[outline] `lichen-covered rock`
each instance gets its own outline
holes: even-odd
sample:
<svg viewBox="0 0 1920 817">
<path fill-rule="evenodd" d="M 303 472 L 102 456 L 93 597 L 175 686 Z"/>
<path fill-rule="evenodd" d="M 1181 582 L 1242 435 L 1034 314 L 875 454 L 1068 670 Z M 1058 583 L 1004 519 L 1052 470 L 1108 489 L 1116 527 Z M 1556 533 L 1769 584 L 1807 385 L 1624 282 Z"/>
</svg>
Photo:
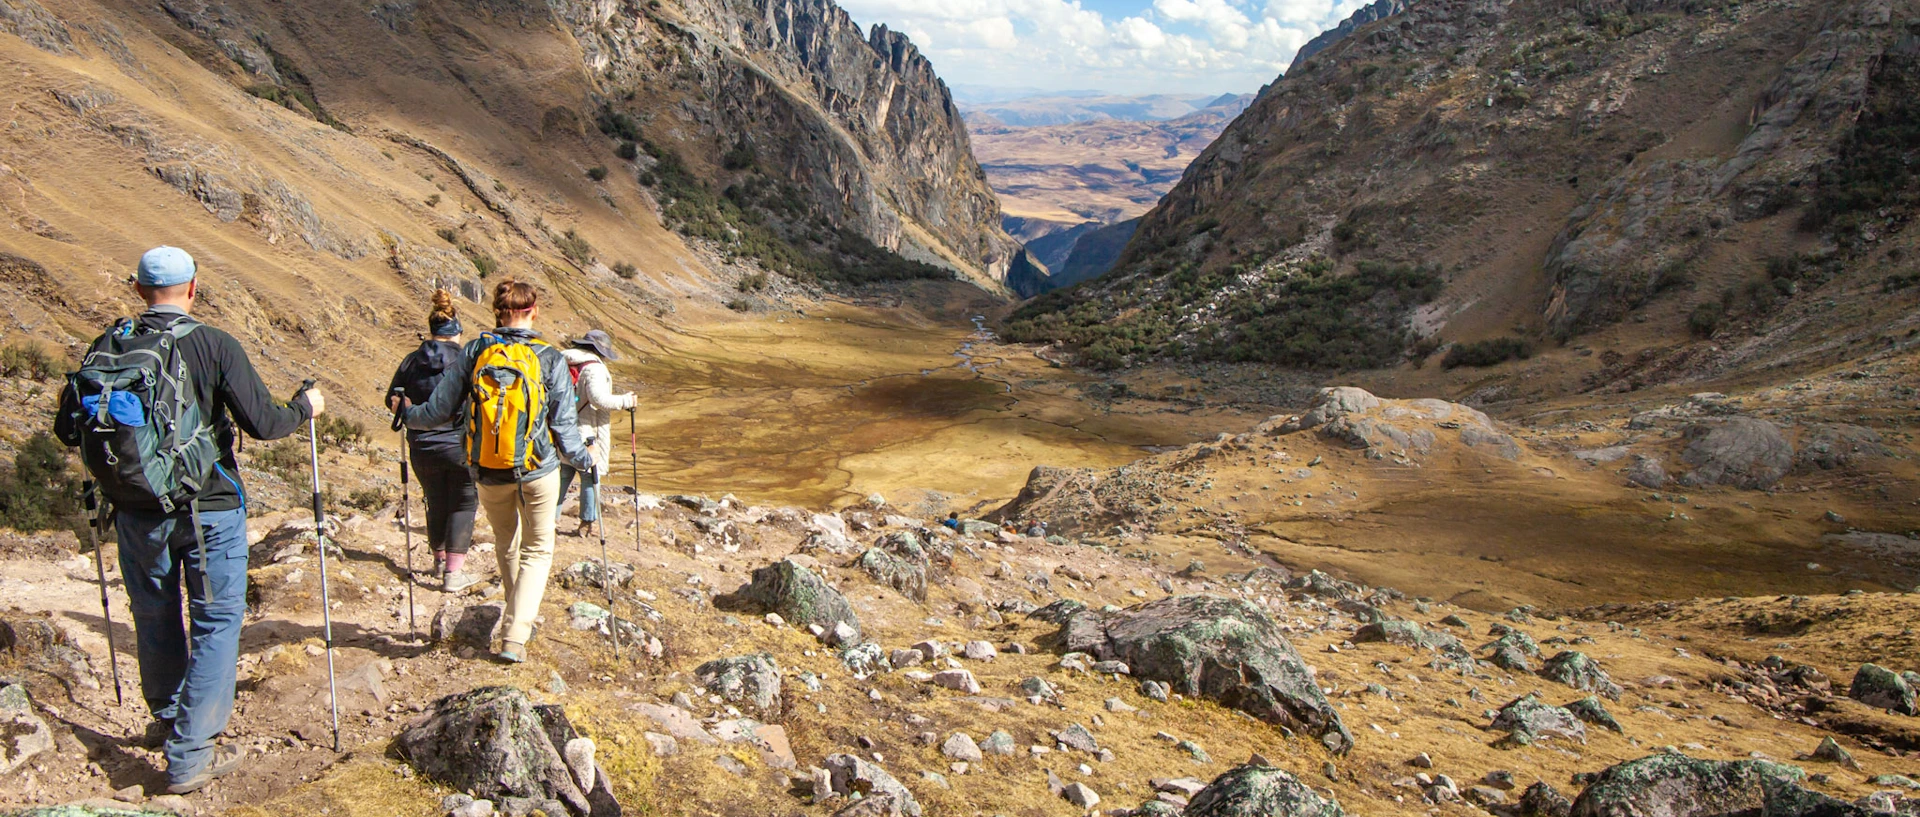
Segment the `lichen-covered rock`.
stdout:
<svg viewBox="0 0 1920 817">
<path fill-rule="evenodd" d="M 747 705 L 766 715 L 778 715 L 782 707 L 782 684 L 777 664 L 768 653 L 761 653 L 709 661 L 697 667 L 695 673 L 702 686 L 730 702 Z"/>
<path fill-rule="evenodd" d="M 1539 674 L 1544 678 L 1581 690 L 1595 693 L 1611 700 L 1619 700 L 1622 690 L 1599 665 L 1597 661 L 1578 651 L 1563 651 L 1548 659 Z"/>
<path fill-rule="evenodd" d="M 1057 625 L 1063 624 L 1074 615 L 1087 609 L 1087 605 L 1078 601 L 1067 599 L 1062 599 L 1039 608 L 1027 614 L 1028 618 Z"/>
<path fill-rule="evenodd" d="M 1800 787 L 1804 772 L 1794 767 L 1758 760 L 1722 761 L 1702 760 L 1668 752 L 1618 764 L 1602 771 L 1572 804 L 1571 817 L 1650 817 L 1655 814 L 1676 817 L 1707 817 L 1711 815 L 1749 815 L 1753 817 L 1866 817 L 1868 810 Z"/>
<path fill-rule="evenodd" d="M 1691 440 L 1680 459 L 1694 468 L 1678 480 L 1687 486 L 1726 485 L 1755 490 L 1766 489 L 1787 474 L 1793 464 L 1793 448 L 1777 426 L 1767 421 L 1737 416 L 1712 425 L 1701 424 L 1689 427 L 1685 432 Z"/>
<path fill-rule="evenodd" d="M 834 754 L 825 758 L 824 765 L 830 776 L 830 784 L 832 791 L 843 796 L 859 793 L 869 796 L 879 794 L 891 796 L 895 802 L 890 814 L 920 817 L 922 808 L 909 790 L 881 767 L 850 754 Z"/>
<path fill-rule="evenodd" d="M 1538 781 L 1529 786 L 1519 799 L 1514 817 L 1569 817 L 1572 804 L 1551 785 L 1543 781 Z"/>
<path fill-rule="evenodd" d="M 1123 660 L 1137 677 L 1167 682 L 1186 695 L 1207 697 L 1261 719 L 1317 735 L 1337 754 L 1352 748 L 1351 735 L 1314 680 L 1312 672 L 1276 624 L 1262 610 L 1243 600 L 1193 594 L 1159 600 L 1113 612 L 1082 611 L 1069 618 L 1060 631 L 1064 650 L 1089 652 L 1104 660 Z"/>
<path fill-rule="evenodd" d="M 1604 706 L 1597 696 L 1589 696 L 1568 704 L 1565 708 L 1582 721 L 1619 733 L 1624 733 L 1624 728 Z"/>
<path fill-rule="evenodd" d="M 121 807 L 77 803 L 32 808 L 22 811 L 8 812 L 6 817 L 171 817 L 176 813 L 171 811 L 148 810 L 136 807 Z"/>
<path fill-rule="evenodd" d="M 1362 625 L 1351 638 L 1354 643 L 1383 642 L 1429 650 L 1460 657 L 1469 656 L 1469 652 L 1459 639 L 1448 633 L 1426 630 L 1415 622 L 1403 620 L 1390 620 Z"/>
<path fill-rule="evenodd" d="M 858 617 L 844 596 L 816 574 L 791 559 L 785 559 L 753 571 L 751 581 L 728 596 L 716 598 L 717 604 L 759 613 L 774 612 L 792 624 L 802 627 L 818 625 L 826 636 L 831 636 L 836 624 L 846 624 L 853 632 L 855 642 L 859 640 L 861 627 Z"/>
<path fill-rule="evenodd" d="M 1221 775 L 1193 796 L 1184 813 L 1184 817 L 1268 817 L 1275 814 L 1290 817 L 1343 817 L 1344 813 L 1337 805 L 1322 798 L 1307 785 L 1284 770 L 1262 765 L 1242 765 Z"/>
<path fill-rule="evenodd" d="M 1849 697 L 1868 705 L 1908 715 L 1920 715 L 1920 708 L 1916 708 L 1916 690 L 1910 677 L 1912 673 L 1897 673 L 1872 663 L 1865 663 L 1858 669 L 1848 692 Z"/>
<path fill-rule="evenodd" d="M 1584 744 L 1586 740 L 1585 727 L 1575 715 L 1566 708 L 1549 705 L 1532 693 L 1513 700 L 1502 707 L 1492 722 L 1491 728 L 1509 731 L 1508 742 L 1517 745 L 1529 745 L 1544 738 L 1561 738 Z"/>
<path fill-rule="evenodd" d="M 584 560 L 572 564 L 559 575 L 558 580 L 561 586 L 570 589 L 605 589 L 606 585 L 602 578 L 602 566 L 598 560 Z M 631 584 L 636 574 L 633 565 L 614 561 L 606 572 L 610 573 L 615 587 L 625 587 Z"/>
<path fill-rule="evenodd" d="M 23 614 L 16 611 L 0 615 L 0 650 L 5 653 L 4 659 L 18 666 L 49 674 L 72 686 L 95 690 L 100 687 L 88 654 L 82 650 L 69 634 L 44 614 Z"/>
<path fill-rule="evenodd" d="M 857 676 L 867 676 L 887 669 L 892 666 L 878 644 L 864 643 L 842 650 L 838 657 L 842 664 L 851 672 Z"/>
<path fill-rule="evenodd" d="M 487 686 L 439 699 L 425 721 L 402 732 L 395 740 L 400 753 L 426 777 L 447 787 L 498 802 L 510 797 L 561 801 L 576 814 L 589 814 L 592 808 L 561 754 L 551 741 L 546 720 L 523 691 L 509 686 Z"/>
<path fill-rule="evenodd" d="M 931 559 L 928 553 L 914 533 L 901 531 L 887 534 L 875 542 L 874 546 L 862 554 L 856 563 L 862 570 L 879 582 L 892 587 L 903 595 L 917 602 L 926 602 Z"/>
</svg>

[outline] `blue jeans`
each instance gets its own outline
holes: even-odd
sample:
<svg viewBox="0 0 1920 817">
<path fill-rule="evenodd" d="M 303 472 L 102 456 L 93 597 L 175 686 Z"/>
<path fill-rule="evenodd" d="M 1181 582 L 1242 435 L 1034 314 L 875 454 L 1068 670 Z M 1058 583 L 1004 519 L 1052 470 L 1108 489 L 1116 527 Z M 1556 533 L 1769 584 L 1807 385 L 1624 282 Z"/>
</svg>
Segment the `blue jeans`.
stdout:
<svg viewBox="0 0 1920 817">
<path fill-rule="evenodd" d="M 240 637 L 246 601 L 248 551 L 245 510 L 201 512 L 200 521 L 207 552 L 204 566 L 188 511 L 169 514 L 121 509 L 116 515 L 121 568 L 134 619 L 143 695 L 154 718 L 174 722 L 164 749 L 170 783 L 182 783 L 197 774 L 211 758 L 214 738 L 226 728 L 233 708 Z M 182 620 L 182 584 L 187 598 L 187 623 Z"/>
<path fill-rule="evenodd" d="M 563 462 L 560 466 L 561 482 L 559 496 L 556 505 L 563 503 L 576 476 L 581 476 L 581 494 L 579 517 L 582 522 L 594 522 L 599 519 L 598 496 L 598 477 L 596 473 L 582 472 Z"/>
</svg>

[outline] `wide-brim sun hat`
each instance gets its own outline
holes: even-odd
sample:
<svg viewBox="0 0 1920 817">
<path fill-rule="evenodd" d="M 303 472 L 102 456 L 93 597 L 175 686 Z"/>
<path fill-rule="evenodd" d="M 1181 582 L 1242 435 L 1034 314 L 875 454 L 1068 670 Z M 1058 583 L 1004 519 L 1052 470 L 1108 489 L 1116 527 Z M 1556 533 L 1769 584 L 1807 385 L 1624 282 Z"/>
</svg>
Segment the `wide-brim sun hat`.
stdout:
<svg viewBox="0 0 1920 817">
<path fill-rule="evenodd" d="M 570 345 L 574 347 L 588 350 L 607 360 L 616 360 L 620 357 L 615 350 L 610 336 L 604 330 L 594 329 L 572 340 Z"/>
</svg>

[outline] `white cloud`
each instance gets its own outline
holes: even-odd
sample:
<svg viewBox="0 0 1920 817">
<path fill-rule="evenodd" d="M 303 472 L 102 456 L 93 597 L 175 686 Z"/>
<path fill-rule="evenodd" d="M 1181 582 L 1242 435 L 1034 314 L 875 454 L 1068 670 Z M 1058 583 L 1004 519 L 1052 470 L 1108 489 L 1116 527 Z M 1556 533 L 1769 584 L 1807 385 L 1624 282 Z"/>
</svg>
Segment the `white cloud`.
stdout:
<svg viewBox="0 0 1920 817">
<path fill-rule="evenodd" d="M 1247 91 L 1273 80 L 1306 41 L 1345 18 L 1368 0 L 1130 0 L 1139 7 L 1111 15 L 1083 6 L 1080 0 L 841 0 L 842 6 L 864 23 L 883 23 L 910 36 L 949 83 L 1071 89 L 1100 89 L 1123 93 Z"/>
</svg>

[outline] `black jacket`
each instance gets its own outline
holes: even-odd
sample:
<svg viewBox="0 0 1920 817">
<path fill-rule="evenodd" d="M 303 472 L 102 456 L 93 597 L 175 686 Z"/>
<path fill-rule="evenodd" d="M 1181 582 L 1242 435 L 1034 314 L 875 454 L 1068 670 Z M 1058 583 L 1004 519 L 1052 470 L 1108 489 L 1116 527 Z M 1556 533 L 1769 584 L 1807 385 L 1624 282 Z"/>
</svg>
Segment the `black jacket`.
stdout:
<svg viewBox="0 0 1920 817">
<path fill-rule="evenodd" d="M 192 380 L 197 401 L 214 428 L 222 453 L 219 466 L 223 479 L 212 480 L 198 496 L 201 511 L 225 511 L 243 507 L 244 490 L 234 452 L 236 429 L 260 440 L 280 439 L 296 432 L 311 418 L 311 407 L 303 394 L 288 403 L 275 402 L 238 341 L 223 331 L 204 324 L 185 337 L 178 346 Z M 54 434 L 69 446 L 79 445 L 80 417 L 76 395 L 68 387 L 62 391 Z M 143 329 L 161 330 L 187 313 L 177 306 L 165 305 L 151 307 L 137 319 Z"/>
<path fill-rule="evenodd" d="M 453 368 L 462 360 L 462 347 L 455 343 L 429 339 L 403 360 L 391 379 L 388 394 L 403 394 L 411 405 L 420 405 L 429 401 L 435 388 L 448 370 Z M 436 453 L 458 452 L 457 462 L 464 466 L 465 420 L 463 410 L 447 423 L 432 429 L 409 429 L 406 435 L 417 451 L 432 451 Z"/>
<path fill-rule="evenodd" d="M 547 396 L 545 433 L 530 440 L 533 456 L 541 465 L 525 474 L 473 467 L 476 481 L 483 484 L 508 484 L 534 481 L 557 469 L 562 459 L 585 471 L 594 471 L 594 459 L 582 442 L 577 425 L 576 401 L 566 361 L 560 350 L 542 342 L 537 352 Z M 402 415 L 408 428 L 424 430 L 442 427 L 464 412 L 472 390 L 472 370 L 481 350 L 494 341 L 486 335 L 496 335 L 520 342 L 539 341 L 539 333 L 529 329 L 499 327 L 466 344 L 451 376 L 441 378 L 429 400 L 414 405 Z"/>
</svg>

